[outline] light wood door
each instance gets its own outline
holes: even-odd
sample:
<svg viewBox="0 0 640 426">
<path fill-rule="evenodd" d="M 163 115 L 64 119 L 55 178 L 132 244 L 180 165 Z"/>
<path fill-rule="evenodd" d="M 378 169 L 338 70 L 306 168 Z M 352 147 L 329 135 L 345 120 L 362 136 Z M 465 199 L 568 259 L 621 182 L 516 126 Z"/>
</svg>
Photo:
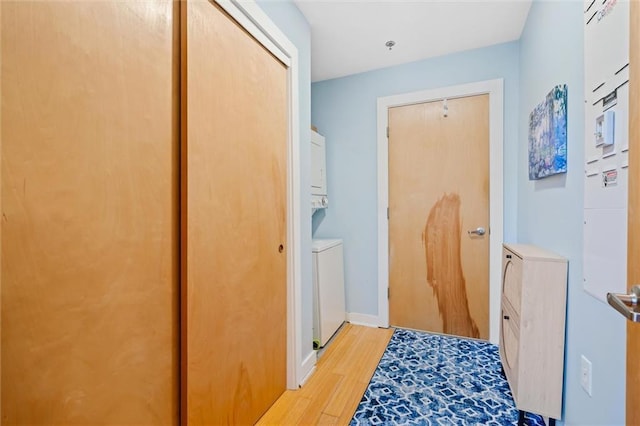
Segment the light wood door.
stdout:
<svg viewBox="0 0 640 426">
<path fill-rule="evenodd" d="M 286 389 L 286 221 L 287 73 L 287 69 L 215 4 L 201 0 L 183 2 L 183 52 L 186 56 L 183 86 L 184 158 L 186 162 L 183 203 L 187 213 L 183 216 L 185 274 L 183 284 L 183 421 L 190 424 L 253 424 Z"/>
<path fill-rule="evenodd" d="M 390 324 L 397 326 L 456 335 L 488 339 L 489 333 L 489 95 L 469 97 L 389 108 L 389 262 L 390 266 L 389 289 Z M 479 227 L 485 228 L 485 235 L 468 234 L 467 230 L 474 230 Z"/>
<path fill-rule="evenodd" d="M 629 114 L 630 124 L 629 147 L 628 229 L 628 282 L 630 291 L 632 285 L 640 284 L 640 233 L 640 2 L 632 1 L 630 5 L 630 14 L 631 18 L 630 27 L 630 109 Z M 627 380 L 626 421 L 628 425 L 640 425 L 640 413 L 637 409 L 640 398 L 640 364 L 639 360 L 640 348 L 640 324 L 627 321 Z"/>
<path fill-rule="evenodd" d="M 2 378 L 2 424 L 139 424 L 176 424 L 178 420 L 178 187 L 176 105 L 177 74 L 174 69 L 174 5 L 172 1 L 62 2 L 2 1 L 2 63 L 1 127 L 2 151 Z"/>
</svg>

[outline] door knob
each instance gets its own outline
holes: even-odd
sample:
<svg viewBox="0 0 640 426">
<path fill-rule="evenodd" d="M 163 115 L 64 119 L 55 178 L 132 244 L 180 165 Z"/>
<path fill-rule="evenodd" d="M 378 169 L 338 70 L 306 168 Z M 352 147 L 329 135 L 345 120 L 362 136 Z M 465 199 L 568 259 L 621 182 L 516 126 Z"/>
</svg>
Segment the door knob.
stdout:
<svg viewBox="0 0 640 426">
<path fill-rule="evenodd" d="M 640 307 L 638 303 L 640 299 L 640 285 L 634 285 L 631 289 L 631 293 L 627 294 L 607 293 L 607 300 L 610 305 L 629 320 L 633 322 L 640 322 Z"/>
<path fill-rule="evenodd" d="M 480 236 L 484 235 L 486 232 L 486 231 L 483 227 L 479 227 L 474 230 L 468 230 L 468 235 L 470 235 L 474 234 Z"/>
</svg>

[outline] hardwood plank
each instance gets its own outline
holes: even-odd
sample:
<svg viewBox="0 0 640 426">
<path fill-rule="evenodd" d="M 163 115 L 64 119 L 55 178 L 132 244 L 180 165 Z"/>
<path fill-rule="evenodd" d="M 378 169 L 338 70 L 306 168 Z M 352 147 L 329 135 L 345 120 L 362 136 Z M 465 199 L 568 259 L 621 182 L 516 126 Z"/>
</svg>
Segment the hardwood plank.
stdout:
<svg viewBox="0 0 640 426">
<path fill-rule="evenodd" d="M 339 392 L 342 387 L 343 376 L 341 375 L 330 373 L 330 374 L 322 376 L 323 378 L 321 385 L 310 399 L 312 400 L 301 419 L 301 424 L 316 424 L 332 396 Z"/>
<path fill-rule="evenodd" d="M 341 351 L 341 348 L 347 348 L 353 346 L 357 337 L 361 332 L 360 328 L 356 326 L 355 327 L 348 323 L 345 323 L 340 331 L 333 339 L 330 344 L 326 346 L 323 353 L 319 358 L 317 365 L 319 367 L 326 364 L 332 364 L 338 362 L 344 351 Z"/>
<path fill-rule="evenodd" d="M 297 424 L 304 413 L 306 408 L 311 401 L 307 398 L 301 397 L 299 391 L 288 390 L 278 399 L 259 421 L 258 424 L 265 425 L 278 425 L 285 424 L 285 420 L 291 424 Z"/>
<path fill-rule="evenodd" d="M 359 381 L 368 383 L 378 360 L 370 360 L 370 354 L 375 352 L 375 346 L 369 341 L 364 340 L 360 342 L 358 350 L 355 354 L 355 358 L 353 364 L 348 367 L 348 370 L 344 371 L 344 374 L 349 374 L 349 371 L 355 370 L 356 376 Z"/>
<path fill-rule="evenodd" d="M 337 424 L 340 425 L 348 425 L 350 422 L 359 404 L 360 400 L 366 389 L 366 385 L 359 393 L 360 397 L 357 399 L 352 399 L 346 402 L 344 410 L 338 419 Z M 355 394 L 355 389 L 354 392 Z"/>
<path fill-rule="evenodd" d="M 361 383 L 356 377 L 345 377 L 344 382 L 336 391 L 329 400 L 324 410 L 325 414 L 338 418 L 345 410 L 350 400 L 351 400 L 350 395 L 354 393 L 354 389 L 361 389 Z"/>
<path fill-rule="evenodd" d="M 343 375 L 336 374 L 329 370 L 325 370 L 325 374 L 320 375 L 316 374 L 309 379 L 307 385 L 297 391 L 303 396 L 306 397 L 319 399 L 323 399 L 325 397 L 317 394 L 318 392 L 322 393 L 327 391 L 338 383 L 342 379 Z"/>
<path fill-rule="evenodd" d="M 259 421 L 257 425 L 292 424 L 324 424 L 339 425 L 348 424 L 352 417 L 387 345 L 393 333 L 393 329 L 383 329 L 345 324 L 327 347 L 318 362 L 316 372 L 301 389 L 285 392 Z"/>
<path fill-rule="evenodd" d="M 320 417 L 318 422 L 317 425 L 337 425 L 338 423 L 338 418 L 323 413 Z"/>
<path fill-rule="evenodd" d="M 367 338 L 367 328 L 374 331 L 378 329 L 363 327 L 363 329 L 356 329 L 359 335 L 348 336 L 336 346 L 336 354 L 327 360 L 327 368 L 330 368 L 334 373 L 346 375 L 353 366 L 359 366 L 364 359 L 366 359 L 367 354 L 362 347 Z"/>
</svg>

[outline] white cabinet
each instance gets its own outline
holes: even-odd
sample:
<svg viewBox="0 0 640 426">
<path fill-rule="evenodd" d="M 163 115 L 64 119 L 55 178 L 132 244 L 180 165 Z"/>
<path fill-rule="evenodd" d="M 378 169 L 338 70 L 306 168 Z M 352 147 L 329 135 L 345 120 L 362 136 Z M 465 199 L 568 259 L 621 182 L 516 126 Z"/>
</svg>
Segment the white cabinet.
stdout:
<svg viewBox="0 0 640 426">
<path fill-rule="evenodd" d="M 338 239 L 313 240 L 312 248 L 313 254 L 313 261 L 312 266 L 313 272 L 314 308 L 314 321 L 313 334 L 314 340 L 319 341 L 320 347 L 324 346 L 346 319 L 343 258 L 343 249 L 342 240 Z"/>
<path fill-rule="evenodd" d="M 328 203 L 327 192 L 326 167 L 326 148 L 325 137 L 313 130 L 311 130 L 311 185 L 312 207 L 315 209 L 327 207 Z"/>
<path fill-rule="evenodd" d="M 503 244 L 502 278 L 500 354 L 503 367 L 518 409 L 556 419 L 561 417 L 564 362 L 565 324 L 567 271 L 567 260 L 555 254 L 532 245 L 514 244 Z"/>
</svg>

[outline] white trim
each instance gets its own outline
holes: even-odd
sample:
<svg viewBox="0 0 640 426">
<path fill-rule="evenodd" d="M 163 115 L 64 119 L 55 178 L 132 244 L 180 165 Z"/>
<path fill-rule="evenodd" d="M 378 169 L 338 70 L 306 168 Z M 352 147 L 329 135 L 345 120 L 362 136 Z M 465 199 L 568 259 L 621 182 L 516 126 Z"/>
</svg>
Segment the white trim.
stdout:
<svg viewBox="0 0 640 426">
<path fill-rule="evenodd" d="M 382 326 L 380 323 L 379 316 L 373 315 L 364 314 L 356 313 L 347 313 L 347 319 L 351 324 L 372 327 L 378 327 Z"/>
<path fill-rule="evenodd" d="M 287 49 L 287 46 L 295 47 L 271 20 L 260 7 L 259 5 L 252 0 L 241 1 L 233 0 L 215 0 L 227 13 L 268 50 L 282 62 L 287 66 L 291 66 L 291 56 L 287 53 L 292 50 Z"/>
<path fill-rule="evenodd" d="M 377 121 L 378 207 L 378 324 L 383 327 L 389 327 L 389 305 L 387 295 L 389 283 L 388 226 L 387 214 L 388 200 L 388 142 L 386 134 L 388 123 L 388 108 L 426 102 L 448 98 L 463 97 L 489 93 L 490 115 L 490 160 L 489 164 L 490 176 L 490 294 L 490 341 L 497 344 L 499 340 L 500 315 L 501 247 L 503 236 L 503 109 L 503 79 L 491 80 L 409 93 L 378 98 L 377 107 Z"/>
<path fill-rule="evenodd" d="M 299 385 L 301 387 L 306 383 L 308 379 L 312 376 L 316 369 L 316 365 L 318 356 L 316 351 L 311 351 L 302 363 L 301 373 L 302 379 Z"/>
<path fill-rule="evenodd" d="M 299 97 L 299 64 L 297 48 L 271 20 L 254 0 L 214 0 L 221 7 L 268 50 L 288 67 L 289 119 L 288 161 L 287 178 L 287 244 L 289 248 L 287 252 L 287 385 L 288 389 L 297 389 L 301 383 L 306 371 L 302 361 L 301 348 L 302 335 L 301 314 L 301 233 L 300 160 Z"/>
</svg>

